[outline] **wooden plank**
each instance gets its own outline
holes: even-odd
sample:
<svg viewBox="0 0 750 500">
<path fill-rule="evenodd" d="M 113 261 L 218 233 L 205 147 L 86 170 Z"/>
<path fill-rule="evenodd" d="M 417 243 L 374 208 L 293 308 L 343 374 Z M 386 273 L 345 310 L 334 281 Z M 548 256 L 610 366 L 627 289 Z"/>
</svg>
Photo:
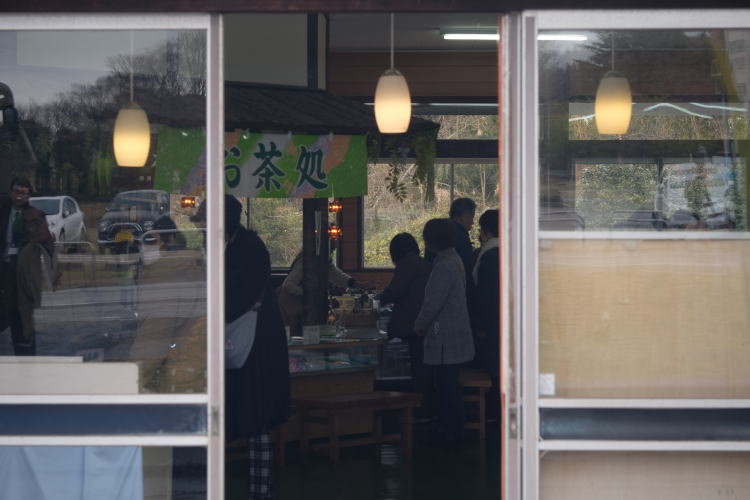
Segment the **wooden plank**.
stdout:
<svg viewBox="0 0 750 500">
<path fill-rule="evenodd" d="M 684 452 L 680 453 L 638 452 L 546 452 L 541 460 L 540 495 L 541 500 L 621 500 L 625 498 L 636 498 L 640 500 L 703 500 L 731 498 L 746 498 L 746 494 L 750 489 L 750 453 L 716 453 Z"/>
<path fill-rule="evenodd" d="M 658 398 L 750 398 L 750 344 L 746 341 L 750 326 L 750 285 L 750 240 L 546 240 L 540 251 L 540 373 L 555 373 L 557 397 Z"/>
</svg>

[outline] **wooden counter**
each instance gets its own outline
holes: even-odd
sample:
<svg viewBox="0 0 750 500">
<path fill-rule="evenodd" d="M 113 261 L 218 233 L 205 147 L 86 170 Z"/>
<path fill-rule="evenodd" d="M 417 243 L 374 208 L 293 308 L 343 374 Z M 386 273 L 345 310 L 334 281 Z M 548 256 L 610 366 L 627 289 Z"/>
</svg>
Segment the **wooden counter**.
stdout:
<svg viewBox="0 0 750 500">
<path fill-rule="evenodd" d="M 291 394 L 293 405 L 295 398 L 337 395 L 370 392 L 374 390 L 375 371 L 381 359 L 383 346 L 385 339 L 376 328 L 350 328 L 343 336 L 336 338 L 321 337 L 321 343 L 311 344 L 304 344 L 299 341 L 289 343 L 291 382 Z M 369 432 L 372 427 L 372 411 L 353 410 L 350 416 L 343 419 L 341 434 L 351 434 Z M 317 369 L 305 369 L 293 368 L 291 360 L 295 357 L 299 357 L 309 353 L 325 359 L 325 368 Z M 286 440 L 297 440 L 300 434 L 300 425 L 299 416 L 295 412 L 282 429 Z M 356 363 L 350 358 L 351 365 L 341 362 L 340 367 L 330 367 L 332 357 L 348 353 L 356 354 L 362 363 Z M 326 436 L 327 431 L 324 426 L 313 425 L 310 431 L 311 438 Z M 372 351 L 371 355 L 361 355 L 362 350 Z"/>
</svg>

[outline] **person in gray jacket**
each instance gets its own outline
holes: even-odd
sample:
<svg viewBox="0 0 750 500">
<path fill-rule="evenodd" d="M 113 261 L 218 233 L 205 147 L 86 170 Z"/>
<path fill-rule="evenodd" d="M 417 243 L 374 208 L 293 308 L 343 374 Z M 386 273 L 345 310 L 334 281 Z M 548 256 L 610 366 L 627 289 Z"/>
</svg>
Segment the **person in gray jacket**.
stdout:
<svg viewBox="0 0 750 500">
<path fill-rule="evenodd" d="M 473 359 L 475 352 L 466 299 L 466 274 L 461 260 L 454 247 L 454 224 L 448 219 L 432 219 L 425 224 L 423 238 L 428 249 L 437 254 L 433 263 L 433 268 L 426 286 L 423 304 L 414 326 L 415 333 L 424 335 L 424 363 L 434 366 L 439 413 L 439 420 L 447 442 L 460 441 L 464 425 L 464 410 L 459 375 L 461 365 Z"/>
</svg>

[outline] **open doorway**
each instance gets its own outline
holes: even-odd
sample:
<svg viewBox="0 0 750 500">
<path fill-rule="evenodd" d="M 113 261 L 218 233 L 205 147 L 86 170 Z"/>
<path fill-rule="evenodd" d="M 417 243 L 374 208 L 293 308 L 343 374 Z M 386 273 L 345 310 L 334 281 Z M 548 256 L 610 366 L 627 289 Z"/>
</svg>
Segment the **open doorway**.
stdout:
<svg viewBox="0 0 750 500">
<path fill-rule="evenodd" d="M 282 285 L 305 243 L 303 235 L 336 222 L 344 236 L 331 249 L 331 262 L 366 290 L 358 291 L 349 286 L 330 294 L 325 284 L 319 293 L 337 297 L 324 322 L 335 316 L 334 337 L 341 337 L 341 328 L 355 330 L 357 321 L 370 321 L 375 336 L 357 339 L 326 338 L 330 327 L 320 326 L 320 343 L 292 335 L 288 345 L 291 401 L 299 403 L 287 422 L 269 434 L 278 442 L 276 487 L 280 498 L 430 498 L 499 498 L 500 492 L 499 398 L 488 397 L 497 387 L 479 364 L 463 375 L 462 405 L 467 413 L 467 427 L 462 442 L 444 445 L 432 410 L 421 407 L 411 428 L 413 449 L 409 454 L 398 442 L 346 447 L 336 453 L 336 467 L 331 465 L 329 419 L 315 408 L 303 416 L 299 404 L 310 397 L 343 397 L 380 391 L 415 393 L 409 350 L 403 338 L 387 335 L 388 312 L 373 312 L 372 299 L 390 283 L 394 272 L 387 245 L 396 233 L 408 232 L 415 235 L 423 252 L 422 229 L 428 218 L 447 218 L 452 200 L 471 197 L 477 203 L 475 223 L 470 233 L 475 251 L 479 248 L 477 221 L 485 210 L 498 207 L 498 117 L 497 14 L 397 14 L 394 20 L 395 65 L 404 75 L 412 92 L 412 129 L 421 127 L 430 143 L 398 140 L 366 129 L 368 149 L 365 167 L 368 177 L 364 192 L 342 196 L 335 189 L 323 200 L 341 200 L 344 211 L 307 226 L 309 210 L 323 213 L 321 206 L 309 208 L 316 201 L 239 196 L 247 213 L 242 221 L 262 237 L 271 255 L 273 288 Z M 347 118 L 331 116 L 334 99 L 344 99 L 372 115 L 373 97 L 379 75 L 389 67 L 389 14 L 269 15 L 225 15 L 226 115 L 233 132 L 265 133 L 295 137 L 306 133 L 322 137 L 343 135 Z M 359 408 L 341 412 L 338 432 L 341 443 L 367 442 L 374 433 L 402 434 L 405 414 L 384 417 L 380 428 L 371 408 Z M 266 116 L 261 130 L 248 130 L 246 111 L 233 89 L 250 87 L 266 94 L 266 106 L 295 103 L 295 110 L 283 117 Z M 246 498 L 247 454 L 239 442 L 227 446 L 227 498 Z M 486 35 L 485 40 L 450 40 L 447 33 Z M 350 297 L 369 317 L 345 312 Z M 278 98 L 280 92 L 293 92 L 308 92 L 307 99 Z M 301 451 L 302 432 L 309 433 L 311 452 Z M 317 250 L 328 245 L 312 239 Z M 427 176 L 414 175 L 420 169 L 429 171 Z M 308 121 L 311 115 L 328 125 Z M 304 419 L 310 420 L 308 430 L 302 431 Z M 349 128 L 358 121 L 351 114 Z"/>
</svg>

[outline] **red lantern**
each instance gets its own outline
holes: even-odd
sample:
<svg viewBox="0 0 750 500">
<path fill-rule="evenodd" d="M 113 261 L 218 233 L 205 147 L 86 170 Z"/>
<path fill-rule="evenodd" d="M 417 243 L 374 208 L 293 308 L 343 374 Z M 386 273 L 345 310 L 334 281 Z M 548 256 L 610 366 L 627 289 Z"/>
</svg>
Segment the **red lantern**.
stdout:
<svg viewBox="0 0 750 500">
<path fill-rule="evenodd" d="M 342 202 L 338 200 L 334 200 L 330 202 L 329 201 L 328 208 L 329 212 L 332 213 L 336 214 L 342 211 L 343 207 Z"/>
<path fill-rule="evenodd" d="M 329 226 L 328 230 L 327 230 L 329 238 L 332 240 L 338 240 L 343 236 L 343 232 L 341 228 L 334 224 Z"/>
</svg>

